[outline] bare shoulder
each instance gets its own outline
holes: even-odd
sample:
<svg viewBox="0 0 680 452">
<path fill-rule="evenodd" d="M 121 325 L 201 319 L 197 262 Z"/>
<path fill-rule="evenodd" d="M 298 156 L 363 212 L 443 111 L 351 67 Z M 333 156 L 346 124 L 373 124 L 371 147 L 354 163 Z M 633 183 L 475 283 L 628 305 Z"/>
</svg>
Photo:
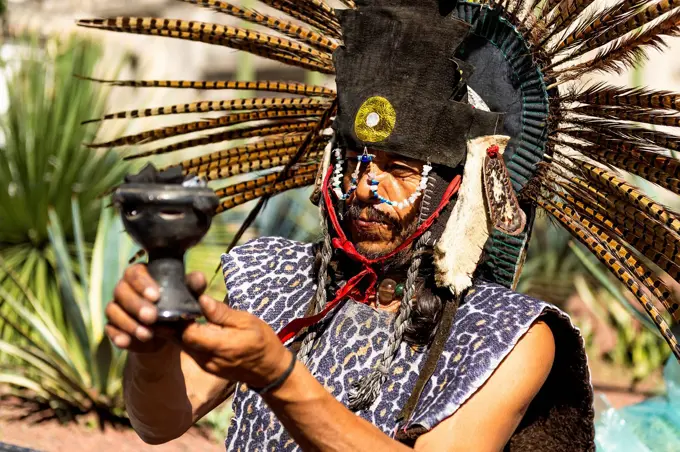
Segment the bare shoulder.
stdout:
<svg viewBox="0 0 680 452">
<path fill-rule="evenodd" d="M 474 450 L 481 451 L 501 450 L 510 438 L 522 419 L 531 402 L 540 390 L 550 374 L 555 357 L 555 341 L 552 331 L 546 323 L 539 321 L 534 323 L 505 358 L 486 382 L 449 418 L 421 437 L 416 444 L 416 449 L 426 451 L 435 450 L 455 451 Z M 484 431 L 485 435 L 470 435 L 469 431 Z"/>
</svg>

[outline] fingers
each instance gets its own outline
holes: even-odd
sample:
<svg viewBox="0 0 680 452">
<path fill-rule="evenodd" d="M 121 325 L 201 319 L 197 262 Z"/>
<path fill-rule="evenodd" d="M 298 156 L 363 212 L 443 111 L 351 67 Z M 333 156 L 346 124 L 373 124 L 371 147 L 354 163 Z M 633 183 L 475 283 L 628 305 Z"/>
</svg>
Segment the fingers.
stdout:
<svg viewBox="0 0 680 452">
<path fill-rule="evenodd" d="M 131 336 L 110 324 L 106 324 L 105 327 L 105 333 L 117 347 L 122 349 L 126 349 L 130 346 L 131 342 Z"/>
<path fill-rule="evenodd" d="M 198 272 L 193 272 L 188 274 L 186 278 L 186 282 L 189 289 L 196 297 L 200 296 L 206 289 L 207 285 L 207 281 L 205 277 L 202 273 Z"/>
<path fill-rule="evenodd" d="M 105 313 L 109 321 L 109 325 L 124 333 L 141 341 L 142 342 L 146 342 L 152 339 L 153 335 L 149 329 L 141 325 L 135 320 L 119 305 L 115 303 L 109 303 L 106 308 Z M 112 336 L 112 339 L 117 346 L 119 345 Z"/>
<path fill-rule="evenodd" d="M 129 284 L 134 290 L 138 294 L 151 302 L 157 302 L 160 296 L 160 293 L 158 285 L 149 274 L 146 266 L 142 264 L 136 264 L 127 268 L 124 274 L 123 280 Z"/>
<path fill-rule="evenodd" d="M 192 349 L 204 352 L 209 351 L 214 352 L 224 348 L 230 342 L 230 338 L 235 331 L 233 330 L 229 331 L 220 327 L 217 325 L 192 323 L 183 330 L 181 337 L 181 341 L 184 348 Z"/>
<path fill-rule="evenodd" d="M 119 305 L 133 318 L 149 325 L 155 322 L 157 318 L 157 309 L 149 300 L 142 297 L 127 281 L 127 279 L 122 279 L 117 285 L 114 290 L 114 303 Z"/>
<path fill-rule="evenodd" d="M 253 316 L 243 311 L 235 310 L 229 307 L 226 303 L 217 301 L 207 295 L 203 295 L 199 298 L 199 302 L 202 311 L 206 319 L 211 323 L 223 326 L 242 328 L 250 326 L 253 319 Z"/>
</svg>

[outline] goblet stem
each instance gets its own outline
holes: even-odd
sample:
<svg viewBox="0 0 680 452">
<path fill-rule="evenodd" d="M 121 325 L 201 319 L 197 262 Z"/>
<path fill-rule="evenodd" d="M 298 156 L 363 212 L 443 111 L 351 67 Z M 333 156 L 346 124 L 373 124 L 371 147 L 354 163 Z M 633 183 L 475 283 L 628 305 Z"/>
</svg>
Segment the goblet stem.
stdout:
<svg viewBox="0 0 680 452">
<path fill-rule="evenodd" d="M 173 253 L 166 250 L 162 252 L 149 253 L 148 271 L 160 287 L 160 298 L 157 304 L 159 321 L 172 322 L 192 319 L 202 316 L 199 303 L 186 286 L 185 279 L 184 252 L 177 252 Z"/>
</svg>

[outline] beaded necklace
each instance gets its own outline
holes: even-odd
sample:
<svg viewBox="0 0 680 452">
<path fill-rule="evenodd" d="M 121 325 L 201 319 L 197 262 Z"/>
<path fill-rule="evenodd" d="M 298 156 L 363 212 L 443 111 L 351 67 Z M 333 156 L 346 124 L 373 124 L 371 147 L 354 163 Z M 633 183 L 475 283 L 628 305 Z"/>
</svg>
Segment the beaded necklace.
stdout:
<svg viewBox="0 0 680 452">
<path fill-rule="evenodd" d="M 374 154 L 369 154 L 365 147 L 363 154 L 357 157 L 358 161 L 356 167 L 351 176 L 350 188 L 346 194 L 342 189 L 342 182 L 344 175 L 344 160 L 341 148 L 335 148 L 334 153 L 336 162 L 334 168 L 332 179 L 332 183 L 333 191 L 339 200 L 346 201 L 356 190 L 358 185 L 359 175 L 362 164 L 370 164 L 374 158 Z M 422 195 L 424 190 L 427 188 L 428 178 L 433 166 L 429 164 L 424 164 L 419 185 L 413 194 L 407 198 L 401 201 L 393 201 L 379 194 L 378 189 L 379 182 L 375 174 L 371 172 L 368 175 L 371 193 L 374 198 L 378 199 L 379 203 L 374 205 L 387 204 L 402 209 L 415 203 Z"/>
</svg>

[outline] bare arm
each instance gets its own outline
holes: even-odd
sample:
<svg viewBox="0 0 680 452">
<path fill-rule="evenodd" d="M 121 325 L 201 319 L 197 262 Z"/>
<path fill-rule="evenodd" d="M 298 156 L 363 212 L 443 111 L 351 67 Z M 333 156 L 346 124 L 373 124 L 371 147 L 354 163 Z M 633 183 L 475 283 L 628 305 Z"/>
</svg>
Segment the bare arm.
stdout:
<svg viewBox="0 0 680 452">
<path fill-rule="evenodd" d="M 418 440 L 414 449 L 428 451 L 497 451 L 503 448 L 521 420 L 527 408 L 548 377 L 554 360 L 554 339 L 548 326 L 538 322 L 527 333 L 484 385 L 454 414 Z M 284 372 L 290 362 L 291 352 L 281 345 L 272 329 L 259 319 L 247 313 L 234 310 L 203 295 L 200 300 L 204 314 L 210 323 L 206 325 L 195 324 L 186 329 L 182 337 L 183 347 L 205 370 L 229 380 L 240 381 L 255 387 L 264 387 Z M 288 379 L 279 388 L 264 396 L 266 402 L 294 439 L 304 450 L 319 451 L 361 451 L 374 452 L 408 450 L 406 446 L 394 440 L 338 402 L 309 372 L 303 365 L 297 363 Z"/>
<path fill-rule="evenodd" d="M 205 372 L 185 353 L 175 343 L 168 343 L 167 347 L 155 354 L 139 354 L 131 353 L 126 364 L 124 376 L 124 393 L 125 405 L 133 427 L 142 440 L 150 444 L 161 444 L 177 438 L 183 434 L 196 422 L 225 400 L 233 392 L 234 386 L 225 380 Z"/>
<path fill-rule="evenodd" d="M 124 373 L 123 383 L 125 404 L 133 426 L 141 439 L 148 443 L 159 444 L 179 437 L 198 420 L 227 398 L 234 387 L 226 379 L 215 376 L 201 369 L 182 349 L 175 338 L 178 332 L 173 328 L 156 327 L 157 311 L 155 304 L 159 296 L 158 287 L 143 265 L 135 265 L 128 268 L 116 287 L 113 301 L 106 306 L 106 314 L 109 322 L 106 326 L 106 332 L 115 345 L 130 352 Z M 187 282 L 192 291 L 199 295 L 205 290 L 206 282 L 204 276 L 195 273 L 188 276 Z"/>
</svg>

